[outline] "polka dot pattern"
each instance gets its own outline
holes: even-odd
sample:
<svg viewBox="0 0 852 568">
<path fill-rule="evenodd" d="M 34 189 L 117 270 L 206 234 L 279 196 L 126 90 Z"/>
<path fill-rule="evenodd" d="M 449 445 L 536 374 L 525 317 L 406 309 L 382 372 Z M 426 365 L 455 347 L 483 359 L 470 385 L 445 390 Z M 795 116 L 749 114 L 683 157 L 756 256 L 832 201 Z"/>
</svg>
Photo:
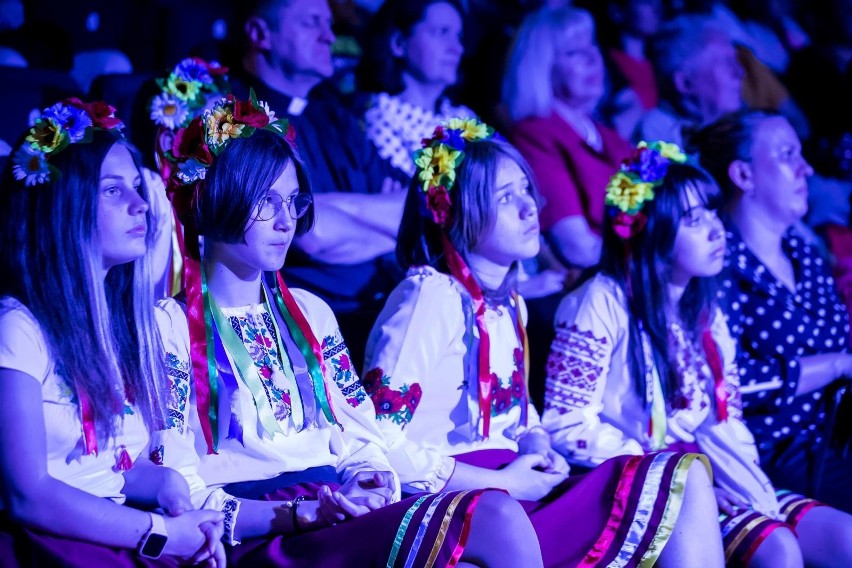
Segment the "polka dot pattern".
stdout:
<svg viewBox="0 0 852 568">
<path fill-rule="evenodd" d="M 370 108 L 365 112 L 366 134 L 373 143 L 382 158 L 389 161 L 393 167 L 402 171 L 410 177 L 414 176 L 415 168 L 412 156 L 413 152 L 421 147 L 422 139 L 430 137 L 437 125 L 452 118 L 475 118 L 474 112 L 465 106 L 453 106 L 445 97 L 439 103 L 438 112 L 421 108 L 404 101 L 400 98 L 386 93 L 379 93 L 373 99 Z"/>
<path fill-rule="evenodd" d="M 793 265 L 797 288 L 794 292 L 785 287 L 749 249 L 735 231 L 728 231 L 728 248 L 720 296 L 728 314 L 731 332 L 737 340 L 744 414 L 763 457 L 775 454 L 776 448 L 785 447 L 796 437 L 803 437 L 813 444 L 823 434 L 818 427 L 823 417 L 822 393 L 818 391 L 799 396 L 795 395 L 800 373 L 798 359 L 815 354 L 844 351 L 848 348 L 849 321 L 846 309 L 839 299 L 829 267 L 816 250 L 806 244 L 800 235 L 792 229 L 783 237 L 783 249 Z"/>
</svg>

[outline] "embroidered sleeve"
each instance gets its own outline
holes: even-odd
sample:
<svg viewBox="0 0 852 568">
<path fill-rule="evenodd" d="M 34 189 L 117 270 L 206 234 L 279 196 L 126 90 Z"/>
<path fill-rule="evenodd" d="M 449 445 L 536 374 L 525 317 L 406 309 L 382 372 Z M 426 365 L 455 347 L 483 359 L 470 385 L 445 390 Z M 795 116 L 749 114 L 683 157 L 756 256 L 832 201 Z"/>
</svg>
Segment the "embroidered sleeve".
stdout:
<svg viewBox="0 0 852 568">
<path fill-rule="evenodd" d="M 455 336 L 463 330 L 464 323 L 459 294 L 443 276 L 431 273 L 411 276 L 401 283 L 391 295 L 370 336 L 367 347 L 364 384 L 375 405 L 379 425 L 388 443 L 390 461 L 407 490 L 437 492 L 443 488 L 453 472 L 455 461 L 450 457 L 452 449 L 449 443 L 441 447 L 428 446 L 409 436 L 411 424 L 427 404 L 429 414 L 441 421 L 431 427 L 451 430 L 453 426 L 450 408 L 465 393 L 459 391 L 465 379 L 461 365 L 456 377 L 436 376 L 435 371 L 446 357 Z M 442 398 L 425 399 L 424 395 L 427 385 L 448 384 L 456 385 Z M 454 419 L 467 421 L 469 416 L 465 412 L 463 417 Z"/>
<path fill-rule="evenodd" d="M 643 450 L 637 441 L 629 439 L 615 427 L 601 421 L 600 415 L 604 407 L 604 395 L 611 372 L 617 381 L 629 376 L 625 369 L 611 368 L 617 342 L 619 350 L 626 351 L 627 314 L 616 298 L 595 280 L 588 284 L 562 300 L 556 316 L 556 336 L 552 344 L 546 371 L 545 406 L 542 424 L 550 432 L 554 448 L 576 462 L 597 464 L 611 457 L 624 454 L 640 454 Z M 619 352 L 621 361 L 626 361 L 625 353 Z"/>
<path fill-rule="evenodd" d="M 360 386 L 360 379 L 351 364 L 349 353 L 342 338 L 336 318 L 328 305 L 318 298 L 302 290 L 292 289 L 292 293 L 308 321 L 315 336 L 323 342 L 325 378 L 334 411 L 341 428 L 335 428 L 340 435 L 333 437 L 340 442 L 332 442 L 332 450 L 338 458 L 337 469 L 344 483 L 359 471 L 393 471 L 385 454 L 387 447 L 376 420 L 375 410 L 369 398 Z M 351 403 L 352 397 L 359 397 L 360 401 L 356 406 Z"/>
<path fill-rule="evenodd" d="M 186 317 L 181 306 L 171 298 L 159 302 L 155 311 L 155 315 L 165 351 L 164 356 L 164 366 L 170 386 L 166 411 L 166 423 L 163 430 L 152 432 L 149 448 L 149 458 L 152 462 L 174 469 L 183 475 L 189 485 L 191 497 L 194 506 L 199 507 L 207 499 L 210 492 L 198 472 L 200 460 L 195 448 L 195 437 L 189 421 L 191 380 L 189 356 L 189 335 Z"/>
<path fill-rule="evenodd" d="M 368 397 L 353 366 L 349 351 L 339 329 L 335 329 L 333 333 L 325 336 L 322 342 L 323 359 L 327 368 L 349 405 L 357 408 Z"/>
</svg>

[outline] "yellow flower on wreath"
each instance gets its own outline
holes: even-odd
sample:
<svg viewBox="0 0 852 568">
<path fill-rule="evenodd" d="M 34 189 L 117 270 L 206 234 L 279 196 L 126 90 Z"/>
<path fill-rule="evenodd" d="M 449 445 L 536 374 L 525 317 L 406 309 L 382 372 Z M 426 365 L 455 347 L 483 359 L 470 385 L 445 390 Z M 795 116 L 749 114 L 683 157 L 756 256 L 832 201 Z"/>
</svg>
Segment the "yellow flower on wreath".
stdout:
<svg viewBox="0 0 852 568">
<path fill-rule="evenodd" d="M 184 102 L 194 100 L 200 92 L 201 83 L 197 81 L 187 81 L 180 78 L 175 74 L 171 73 L 168 78 L 165 86 L 165 90 Z"/>
<path fill-rule="evenodd" d="M 460 136 L 467 141 L 474 141 L 486 139 L 489 133 L 487 125 L 475 119 L 467 119 L 453 118 L 448 121 L 447 126 L 448 130 L 456 130 L 460 131 Z"/>
<path fill-rule="evenodd" d="M 35 123 L 26 138 L 32 148 L 39 150 L 47 154 L 52 152 L 61 146 L 68 137 L 67 133 L 58 122 L 51 118 L 40 118 Z"/>
<path fill-rule="evenodd" d="M 435 147 L 428 147 L 419 151 L 415 160 L 416 165 L 420 171 L 418 177 L 422 183 L 424 192 L 428 192 L 429 188 L 444 185 L 449 186 L 454 183 L 456 176 L 455 168 L 458 160 L 462 153 L 445 144 L 439 144 Z M 447 177 L 444 183 L 443 177 Z"/>
<path fill-rule="evenodd" d="M 617 207 L 617 208 L 625 213 L 632 214 L 638 211 L 642 206 L 644 202 L 654 199 L 654 185 L 650 183 L 638 181 L 631 175 L 622 171 L 618 171 L 610 180 L 606 189 L 606 205 Z"/>
<path fill-rule="evenodd" d="M 215 107 L 207 116 L 208 145 L 217 146 L 224 144 L 227 140 L 240 137 L 245 126 L 244 124 L 235 123 L 232 110 L 226 107 Z"/>
</svg>

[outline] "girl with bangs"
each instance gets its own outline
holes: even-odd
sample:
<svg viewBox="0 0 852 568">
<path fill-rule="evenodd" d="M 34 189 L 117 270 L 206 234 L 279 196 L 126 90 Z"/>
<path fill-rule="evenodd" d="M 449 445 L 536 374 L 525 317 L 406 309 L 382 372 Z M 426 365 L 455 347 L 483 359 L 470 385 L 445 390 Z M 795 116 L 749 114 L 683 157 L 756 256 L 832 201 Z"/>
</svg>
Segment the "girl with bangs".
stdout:
<svg viewBox="0 0 852 568">
<path fill-rule="evenodd" d="M 367 367 L 362 381 L 376 408 L 378 424 L 387 441 L 389 462 L 398 473 L 405 492 L 435 492 L 483 487 L 502 488 L 521 501 L 540 540 L 545 566 L 605 566 L 615 562 L 628 567 L 658 563 L 663 566 L 722 566 L 721 540 L 697 535 L 714 533 L 715 509 L 706 467 L 692 454 L 674 452 L 616 458 L 586 475 L 569 476 L 568 464 L 556 451 L 527 393 L 528 353 L 525 304 L 514 288 L 518 263 L 539 253 L 538 201 L 528 164 L 512 146 L 495 135 L 492 129 L 474 120 L 454 119 L 439 127 L 414 156 L 419 171 L 409 189 L 398 241 L 398 255 L 409 274 L 389 298 L 367 341 Z"/>
<path fill-rule="evenodd" d="M 803 560 L 826 566 L 848 565 L 849 557 L 832 543 L 840 543 L 849 528 L 846 520 L 834 515 L 839 524 L 831 528 L 823 523 L 820 503 L 788 491 L 777 491 L 761 468 L 753 435 L 743 421 L 735 343 L 716 299 L 718 288 L 716 277 L 724 266 L 726 250 L 725 228 L 717 215 L 722 196 L 712 176 L 688 160 L 676 145 L 657 142 L 641 143 L 631 158 L 624 161 L 607 186 L 604 251 L 599 271 L 563 300 L 556 315 L 556 335 L 548 362 L 544 424 L 553 438 L 555 447 L 572 462 L 593 467 L 615 456 L 640 455 L 657 451 L 692 451 L 704 453 L 712 464 L 726 563 L 747 566 L 803 566 Z"/>
<path fill-rule="evenodd" d="M 19 145 L 5 171 L 0 190 L 0 242 L 3 278 L 0 288 L 0 462 L 0 556 L 5 566 L 177 565 L 179 561 L 223 563 L 221 512 L 190 510 L 186 482 L 176 471 L 153 466 L 147 458 L 149 434 L 163 425 L 163 407 L 159 357 L 160 345 L 154 322 L 151 252 L 155 225 L 136 154 L 121 137 L 121 123 L 108 105 L 70 99 L 46 109 Z M 122 506 L 126 501 L 143 508 L 163 508 L 166 516 Z"/>
</svg>

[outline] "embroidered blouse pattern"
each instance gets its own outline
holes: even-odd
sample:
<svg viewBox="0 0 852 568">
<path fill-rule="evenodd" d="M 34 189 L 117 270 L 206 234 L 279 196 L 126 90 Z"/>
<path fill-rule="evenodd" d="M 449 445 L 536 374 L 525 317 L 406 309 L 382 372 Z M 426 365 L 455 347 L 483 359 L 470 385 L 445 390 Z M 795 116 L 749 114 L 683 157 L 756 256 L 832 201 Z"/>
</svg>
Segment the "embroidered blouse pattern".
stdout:
<svg viewBox="0 0 852 568">
<path fill-rule="evenodd" d="M 390 389 L 391 378 L 381 369 L 377 367 L 367 372 L 364 377 L 363 382 L 364 388 L 371 398 L 375 407 L 377 419 L 382 420 L 390 420 L 404 428 L 411 420 L 422 396 L 422 390 L 419 383 L 403 384 L 399 390 Z"/>
<path fill-rule="evenodd" d="M 604 363 L 608 358 L 612 348 L 605 337 L 598 338 L 589 330 L 581 330 L 576 324 L 568 325 L 561 323 L 557 325 L 556 334 L 546 366 L 546 376 L 552 380 L 547 380 L 545 398 L 547 408 L 551 408 L 562 414 L 588 406 L 597 387 L 596 382 L 604 372 Z"/>
<path fill-rule="evenodd" d="M 798 360 L 802 357 L 823 353 L 846 351 L 848 347 L 849 321 L 845 308 L 839 299 L 828 267 L 818 253 L 791 228 L 782 239 L 783 250 L 792 263 L 796 282 L 795 292 L 786 288 L 748 248 L 736 232 L 727 232 L 728 248 L 723 284 L 720 294 L 726 305 L 732 334 L 738 341 L 738 361 L 744 414 L 762 452 L 771 452 L 774 447 L 795 436 L 803 436 L 815 443 L 821 440 L 819 425 L 823 423 L 822 390 L 796 396 L 800 372 Z"/>
<path fill-rule="evenodd" d="M 275 418 L 280 421 L 286 421 L 291 415 L 291 400 L 289 390 L 284 383 L 285 377 L 281 363 L 281 354 L 279 354 L 277 337 L 271 316 L 264 309 L 259 314 L 249 310 L 240 315 L 227 315 L 234 313 L 234 309 L 228 309 L 226 314 L 233 329 L 243 342 L 256 367 L 267 397 L 274 409 Z"/>
<path fill-rule="evenodd" d="M 362 386 L 357 374 L 352 366 L 351 357 L 345 342 L 340 332 L 336 330 L 335 334 L 326 336 L 322 342 L 322 348 L 323 356 L 326 366 L 330 365 L 335 382 L 345 397 L 350 406 L 357 407 L 367 398 L 367 394 Z"/>
<path fill-rule="evenodd" d="M 190 365 L 188 361 L 181 361 L 175 354 L 168 352 L 166 356 L 166 372 L 170 382 L 169 391 L 169 401 L 167 410 L 166 423 L 166 428 L 176 428 L 180 434 L 184 434 L 186 406 L 188 401 L 190 384 L 189 379 Z"/>
</svg>

